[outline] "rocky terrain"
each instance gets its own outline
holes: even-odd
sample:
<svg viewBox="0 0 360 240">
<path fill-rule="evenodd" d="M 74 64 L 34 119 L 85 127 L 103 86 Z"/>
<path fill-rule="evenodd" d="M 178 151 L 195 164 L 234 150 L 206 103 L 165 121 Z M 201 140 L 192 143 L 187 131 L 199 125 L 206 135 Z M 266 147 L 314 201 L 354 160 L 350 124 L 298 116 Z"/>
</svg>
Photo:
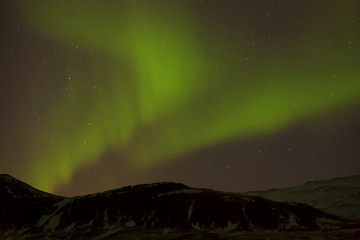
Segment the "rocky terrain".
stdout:
<svg viewBox="0 0 360 240">
<path fill-rule="evenodd" d="M 77 197 L 69 198 L 62 197 L 42 192 L 8 175 L 0 175 L 0 239 L 40 239 L 44 238 L 57 239 L 148 239 L 152 236 L 156 239 L 217 239 L 221 238 L 238 239 L 251 239 L 255 236 L 259 239 L 268 238 L 270 233 L 272 239 L 286 235 L 298 234 L 323 235 L 333 231 L 340 231 L 350 238 L 357 236 L 359 225 L 353 221 L 324 212 L 304 203 L 286 202 L 277 202 L 257 196 L 249 196 L 241 194 L 193 188 L 177 183 L 159 183 L 126 187 L 104 192 Z"/>
</svg>

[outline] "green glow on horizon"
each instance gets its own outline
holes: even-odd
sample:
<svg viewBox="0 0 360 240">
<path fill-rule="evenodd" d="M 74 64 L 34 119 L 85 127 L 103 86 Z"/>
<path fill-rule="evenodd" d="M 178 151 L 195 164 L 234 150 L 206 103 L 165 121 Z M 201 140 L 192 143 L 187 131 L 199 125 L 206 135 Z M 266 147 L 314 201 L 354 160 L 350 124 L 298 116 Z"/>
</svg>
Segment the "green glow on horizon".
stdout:
<svg viewBox="0 0 360 240">
<path fill-rule="evenodd" d="M 252 57 L 246 37 L 247 33 L 244 26 L 244 37 L 235 40 L 228 40 L 222 35 L 208 41 L 201 39 L 200 25 L 186 7 L 174 10 L 159 5 L 118 3 L 115 9 L 101 9 L 101 2 L 77 1 L 73 8 L 67 8 L 64 2 L 51 1 L 41 4 L 23 5 L 24 16 L 31 26 L 35 26 L 39 32 L 52 39 L 62 39 L 69 48 L 77 44 L 83 49 L 101 54 L 104 59 L 90 59 L 85 67 L 79 63 L 68 64 L 67 70 L 70 77 L 59 92 L 58 97 L 47 106 L 44 115 L 44 126 L 29 130 L 29 142 L 35 135 L 37 140 L 28 178 L 40 189 L 51 192 L 58 185 L 69 181 L 74 171 L 82 166 L 96 162 L 101 155 L 110 150 L 123 151 L 132 163 L 139 168 L 156 166 L 166 160 L 216 143 L 233 139 L 273 133 L 308 117 L 330 112 L 341 106 L 352 104 L 358 100 L 354 97 L 360 90 L 360 73 L 356 66 L 359 61 L 359 47 L 335 49 L 330 54 L 322 41 L 327 38 L 326 32 L 317 41 L 304 34 L 305 40 L 313 44 L 308 50 L 296 49 L 294 56 L 280 48 L 279 53 L 262 48 L 264 59 L 257 60 Z M 234 47 L 243 51 L 242 55 L 233 55 Z M 302 72 L 294 71 L 293 66 L 298 67 Z M 360 37 L 359 32 L 354 32 L 354 36 Z"/>
</svg>

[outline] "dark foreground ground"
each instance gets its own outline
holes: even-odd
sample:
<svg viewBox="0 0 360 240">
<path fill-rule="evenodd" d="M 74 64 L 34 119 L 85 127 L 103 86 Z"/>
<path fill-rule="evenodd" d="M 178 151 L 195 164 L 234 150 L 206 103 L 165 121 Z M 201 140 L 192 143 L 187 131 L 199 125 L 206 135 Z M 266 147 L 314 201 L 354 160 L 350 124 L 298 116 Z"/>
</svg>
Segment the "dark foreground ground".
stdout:
<svg viewBox="0 0 360 240">
<path fill-rule="evenodd" d="M 114 236 L 81 236 L 77 237 L 71 236 L 42 236 L 44 235 L 28 236 L 25 235 L 10 239 L 22 239 L 26 240 L 43 239 L 55 240 L 66 239 L 83 240 L 87 239 L 92 240 L 98 239 L 99 240 L 103 239 L 110 240 L 182 240 L 213 240 L 217 239 L 232 240 L 265 240 L 269 239 L 274 240 L 283 240 L 287 239 L 304 240 L 319 240 L 323 239 L 330 240 L 352 240 L 350 239 L 360 240 L 360 229 L 349 229 L 345 230 L 317 231 L 305 231 L 283 232 L 247 232 L 227 233 L 205 232 L 191 232 L 169 233 L 131 233 Z"/>
</svg>

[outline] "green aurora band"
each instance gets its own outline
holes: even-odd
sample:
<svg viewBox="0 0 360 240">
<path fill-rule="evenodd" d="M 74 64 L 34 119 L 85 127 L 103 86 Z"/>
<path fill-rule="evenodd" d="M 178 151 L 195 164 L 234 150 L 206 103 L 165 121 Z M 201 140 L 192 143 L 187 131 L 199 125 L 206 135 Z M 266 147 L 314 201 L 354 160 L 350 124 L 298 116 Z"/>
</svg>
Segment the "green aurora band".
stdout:
<svg viewBox="0 0 360 240">
<path fill-rule="evenodd" d="M 328 18 L 302 22 L 295 31 L 301 38 L 292 38 L 289 43 L 284 34 L 277 34 L 275 30 L 263 33 L 270 41 L 252 40 L 250 27 L 243 21 L 236 27 L 240 34 L 232 34 L 232 26 L 215 31 L 200 20 L 190 2 L 152 1 L 145 2 L 116 1 L 109 4 L 98 1 L 76 1 L 70 8 L 67 1 L 36 1 L 21 4 L 22 13 L 28 24 L 46 38 L 63 42 L 70 52 L 80 51 L 74 48 L 79 47 L 87 57 L 86 61 L 70 60 L 65 64 L 67 78 L 60 81 L 55 75 L 57 90 L 51 89 L 34 76 L 34 81 L 40 82 L 34 92 L 50 92 L 53 96 L 45 106 L 33 101 L 34 108 L 41 109 L 42 125 L 32 126 L 27 135 L 33 147 L 27 179 L 38 188 L 51 192 L 59 185 L 68 182 L 76 169 L 95 162 L 107 151 L 119 151 L 137 169 L 154 167 L 169 159 L 186 154 L 192 151 L 225 141 L 274 133 L 310 116 L 323 115 L 344 106 L 357 104 L 355 96 L 360 92 L 359 46 L 360 32 L 359 28 L 345 29 L 341 25 L 355 18 L 356 10 L 339 3 L 328 11 Z M 71 59 L 80 58 L 75 52 L 64 57 Z"/>
</svg>

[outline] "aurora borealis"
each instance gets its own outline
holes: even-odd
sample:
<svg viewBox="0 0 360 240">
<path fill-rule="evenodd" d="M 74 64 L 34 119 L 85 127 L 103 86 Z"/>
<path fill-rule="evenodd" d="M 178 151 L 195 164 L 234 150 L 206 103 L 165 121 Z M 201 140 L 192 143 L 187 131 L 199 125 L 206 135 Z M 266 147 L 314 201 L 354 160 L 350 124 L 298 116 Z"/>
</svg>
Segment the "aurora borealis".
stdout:
<svg viewBox="0 0 360 240">
<path fill-rule="evenodd" d="M 158 181 L 177 181 L 197 187 L 212 187 L 223 190 L 237 191 L 299 183 L 309 180 L 360 173 L 359 131 L 360 127 L 360 3 L 356 1 L 126 1 L 81 1 L 14 1 L 1 4 L 2 17 L 1 112 L 1 134 L 0 171 L 12 174 L 45 191 L 73 195 L 104 190 L 125 185 Z"/>
</svg>

